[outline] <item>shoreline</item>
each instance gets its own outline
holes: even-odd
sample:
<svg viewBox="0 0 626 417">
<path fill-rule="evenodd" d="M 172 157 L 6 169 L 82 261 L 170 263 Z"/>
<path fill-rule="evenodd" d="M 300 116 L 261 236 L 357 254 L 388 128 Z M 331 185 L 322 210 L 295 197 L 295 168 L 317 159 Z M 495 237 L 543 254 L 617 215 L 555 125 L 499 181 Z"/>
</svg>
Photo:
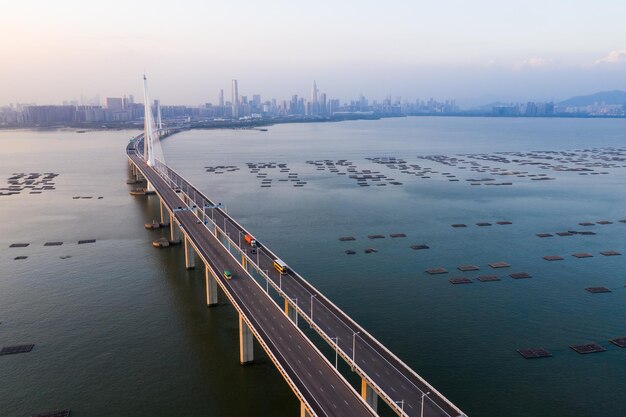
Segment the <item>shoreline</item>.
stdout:
<svg viewBox="0 0 626 417">
<path fill-rule="evenodd" d="M 228 120 L 197 121 L 186 124 L 167 126 L 171 128 L 187 130 L 198 129 L 248 129 L 261 128 L 281 124 L 310 123 L 333 123 L 346 121 L 367 120 L 377 120 L 391 118 L 422 117 L 450 117 L 473 118 L 518 119 L 626 119 L 626 116 L 604 115 L 570 115 L 566 114 L 548 115 L 535 115 L 531 116 L 521 115 L 496 115 L 480 113 L 443 113 L 439 114 L 345 114 L 328 117 L 286 117 L 266 119 Z M 58 124 L 42 126 L 0 126 L 1 131 L 15 130 L 52 131 L 66 130 L 78 133 L 84 133 L 89 131 L 132 130 L 143 130 L 143 124 L 133 123 L 113 124 L 106 125 L 100 124 Z"/>
</svg>

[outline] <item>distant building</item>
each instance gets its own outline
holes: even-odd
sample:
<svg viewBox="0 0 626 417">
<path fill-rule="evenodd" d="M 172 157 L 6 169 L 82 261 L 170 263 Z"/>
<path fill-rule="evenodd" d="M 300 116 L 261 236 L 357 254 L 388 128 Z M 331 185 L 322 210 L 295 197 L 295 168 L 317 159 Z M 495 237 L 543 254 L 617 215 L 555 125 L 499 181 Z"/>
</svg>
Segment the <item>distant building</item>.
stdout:
<svg viewBox="0 0 626 417">
<path fill-rule="evenodd" d="M 237 118 L 239 118 L 239 102 L 238 87 L 237 80 L 233 79 L 232 82 L 232 102 L 231 100 L 232 106 L 232 117 L 236 119 Z"/>
<path fill-rule="evenodd" d="M 120 111 L 124 110 L 124 102 L 122 98 L 114 98 L 108 97 L 106 100 L 106 106 L 108 110 L 113 111 Z"/>
</svg>

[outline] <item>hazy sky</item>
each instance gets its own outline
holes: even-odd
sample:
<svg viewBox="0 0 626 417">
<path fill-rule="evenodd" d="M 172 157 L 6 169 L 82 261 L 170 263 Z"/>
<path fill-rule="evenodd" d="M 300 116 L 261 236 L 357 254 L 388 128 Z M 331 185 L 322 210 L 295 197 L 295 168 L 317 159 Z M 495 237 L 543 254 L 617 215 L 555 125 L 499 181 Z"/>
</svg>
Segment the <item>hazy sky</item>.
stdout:
<svg viewBox="0 0 626 417">
<path fill-rule="evenodd" d="M 540 0 L 509 1 L 495 0 L 386 1 L 354 0 L 263 1 L 153 0 L 0 0 L 0 104 L 16 102 L 59 103 L 63 100 L 99 94 L 103 97 L 130 94 L 141 97 L 141 76 L 145 69 L 150 81 L 151 95 L 167 104 L 197 104 L 216 100 L 220 87 L 230 99 L 230 79 L 238 78 L 240 95 L 286 98 L 294 93 L 309 96 L 313 78 L 321 91 L 343 100 L 363 94 L 371 99 L 401 96 L 408 99 L 455 98 L 467 105 L 497 100 L 556 99 L 603 90 L 626 89 L 626 0 Z"/>
</svg>

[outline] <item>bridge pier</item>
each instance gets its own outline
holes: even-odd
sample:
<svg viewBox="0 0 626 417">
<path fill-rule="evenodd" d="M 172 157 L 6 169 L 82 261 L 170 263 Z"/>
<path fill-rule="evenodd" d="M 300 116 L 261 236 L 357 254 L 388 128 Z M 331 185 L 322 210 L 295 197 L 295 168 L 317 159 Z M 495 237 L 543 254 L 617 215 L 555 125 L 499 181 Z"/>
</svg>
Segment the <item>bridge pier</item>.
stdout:
<svg viewBox="0 0 626 417">
<path fill-rule="evenodd" d="M 302 400 L 301 402 L 300 413 L 300 417 L 312 417 L 312 415 L 307 408 L 304 402 Z"/>
<path fill-rule="evenodd" d="M 377 411 L 378 395 L 367 382 L 365 379 L 362 379 L 361 388 L 361 395 L 364 400 L 376 413 Z"/>
<path fill-rule="evenodd" d="M 187 236 L 185 236 L 184 239 L 185 261 L 186 268 L 187 270 L 194 269 L 195 267 L 195 263 L 194 250 Z"/>
<path fill-rule="evenodd" d="M 180 228 L 177 221 L 172 217 L 174 216 L 170 216 L 170 240 L 173 242 L 180 242 Z"/>
<path fill-rule="evenodd" d="M 253 335 L 248 325 L 243 318 L 243 316 L 239 313 L 239 334 L 240 356 L 240 363 L 243 365 L 253 362 Z"/>
<path fill-rule="evenodd" d="M 147 180 L 146 191 L 152 192 L 155 191 L 154 186 L 148 181 Z"/>
<path fill-rule="evenodd" d="M 207 306 L 212 306 L 217 305 L 218 301 L 218 294 L 217 283 L 216 279 L 213 275 L 208 265 L 205 265 L 206 290 Z"/>
<path fill-rule="evenodd" d="M 292 303 L 288 298 L 284 298 L 284 311 L 288 318 L 297 324 L 298 320 L 297 319 L 297 311 L 295 307 Z"/>
<path fill-rule="evenodd" d="M 165 221 L 165 209 L 164 204 L 162 199 L 159 199 L 160 211 L 160 224 L 162 225 L 169 224 L 169 223 Z"/>
</svg>

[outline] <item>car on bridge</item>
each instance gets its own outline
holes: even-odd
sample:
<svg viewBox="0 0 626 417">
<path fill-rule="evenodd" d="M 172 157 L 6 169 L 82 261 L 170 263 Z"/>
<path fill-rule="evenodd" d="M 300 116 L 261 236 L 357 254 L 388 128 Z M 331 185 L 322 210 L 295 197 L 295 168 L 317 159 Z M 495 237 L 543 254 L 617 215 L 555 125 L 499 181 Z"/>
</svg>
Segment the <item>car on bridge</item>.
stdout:
<svg viewBox="0 0 626 417">
<path fill-rule="evenodd" d="M 223 272 L 223 275 L 225 279 L 230 280 L 232 278 L 232 274 L 229 269 L 225 269 Z"/>
</svg>

